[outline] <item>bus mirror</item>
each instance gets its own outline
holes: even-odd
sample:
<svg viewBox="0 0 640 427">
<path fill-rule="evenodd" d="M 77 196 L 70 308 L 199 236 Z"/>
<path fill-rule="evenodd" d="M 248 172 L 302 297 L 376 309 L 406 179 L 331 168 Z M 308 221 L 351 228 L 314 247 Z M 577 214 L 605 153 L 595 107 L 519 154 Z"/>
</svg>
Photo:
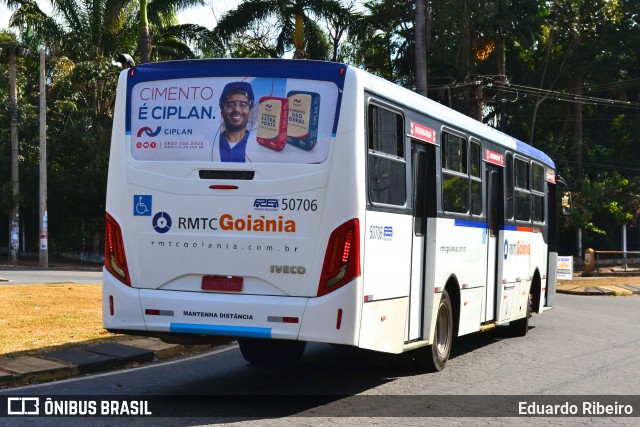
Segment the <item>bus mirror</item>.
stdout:
<svg viewBox="0 0 640 427">
<path fill-rule="evenodd" d="M 561 203 L 563 215 L 569 215 L 571 214 L 572 204 L 572 197 L 571 192 L 564 192 L 562 198 Z"/>
</svg>

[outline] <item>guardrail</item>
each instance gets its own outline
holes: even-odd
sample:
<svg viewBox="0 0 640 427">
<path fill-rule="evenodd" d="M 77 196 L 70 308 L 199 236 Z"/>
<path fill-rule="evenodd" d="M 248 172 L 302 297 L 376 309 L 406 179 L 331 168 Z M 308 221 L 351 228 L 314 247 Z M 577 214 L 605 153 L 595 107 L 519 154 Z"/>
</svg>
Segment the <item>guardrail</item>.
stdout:
<svg viewBox="0 0 640 427">
<path fill-rule="evenodd" d="M 585 271 L 590 272 L 595 270 L 600 273 L 600 268 L 606 266 L 619 266 L 623 267 L 624 271 L 628 271 L 629 265 L 636 265 L 640 266 L 640 251 L 610 251 L 594 250 L 589 248 L 585 252 Z M 629 257 L 629 255 L 639 255 L 636 257 Z"/>
</svg>

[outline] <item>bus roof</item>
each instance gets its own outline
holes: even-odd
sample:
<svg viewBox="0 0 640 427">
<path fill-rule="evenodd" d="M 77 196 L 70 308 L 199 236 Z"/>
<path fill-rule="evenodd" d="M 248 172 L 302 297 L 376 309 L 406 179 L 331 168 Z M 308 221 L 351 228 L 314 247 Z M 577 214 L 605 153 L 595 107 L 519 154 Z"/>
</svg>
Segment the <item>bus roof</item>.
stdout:
<svg viewBox="0 0 640 427">
<path fill-rule="evenodd" d="M 128 98 L 135 83 L 155 80 L 223 76 L 244 76 L 311 79 L 335 82 L 339 90 L 339 97 L 341 99 L 345 73 L 354 72 L 357 79 L 361 80 L 366 88 L 384 94 L 394 92 L 394 99 L 401 99 L 401 103 L 414 110 L 424 112 L 453 127 L 461 128 L 479 138 L 492 141 L 507 148 L 535 159 L 554 169 L 556 165 L 547 154 L 532 146 L 439 103 L 358 68 L 340 63 L 311 60 L 276 59 L 236 58 L 234 59 L 207 59 L 170 61 L 137 65 L 129 73 Z M 127 113 L 127 130 L 130 126 L 129 119 L 130 115 Z"/>
<path fill-rule="evenodd" d="M 395 86 L 394 90 L 400 91 L 395 94 L 395 99 L 401 99 L 401 103 L 416 111 L 424 112 L 429 116 L 434 117 L 452 127 L 467 131 L 481 139 L 489 140 L 521 154 L 531 157 L 555 169 L 555 163 L 546 153 L 526 143 L 450 108 L 405 88 L 401 87 L 368 72 L 352 67 L 358 73 L 363 73 L 370 78 L 370 84 L 371 90 L 384 94 L 388 93 L 390 85 Z"/>
</svg>

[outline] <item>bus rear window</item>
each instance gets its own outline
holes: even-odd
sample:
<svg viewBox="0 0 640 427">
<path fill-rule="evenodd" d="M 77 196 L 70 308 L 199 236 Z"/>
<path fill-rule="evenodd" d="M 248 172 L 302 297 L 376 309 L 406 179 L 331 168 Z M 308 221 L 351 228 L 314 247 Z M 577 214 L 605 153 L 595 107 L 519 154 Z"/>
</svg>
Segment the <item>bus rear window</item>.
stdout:
<svg viewBox="0 0 640 427">
<path fill-rule="evenodd" d="M 326 160 L 329 152 L 338 99 L 338 89 L 333 82 L 299 79 L 252 77 L 205 77 L 146 81 L 138 83 L 132 88 L 128 102 L 131 127 L 129 133 L 132 159 L 143 161 L 244 162 L 251 163 L 321 163 Z"/>
</svg>

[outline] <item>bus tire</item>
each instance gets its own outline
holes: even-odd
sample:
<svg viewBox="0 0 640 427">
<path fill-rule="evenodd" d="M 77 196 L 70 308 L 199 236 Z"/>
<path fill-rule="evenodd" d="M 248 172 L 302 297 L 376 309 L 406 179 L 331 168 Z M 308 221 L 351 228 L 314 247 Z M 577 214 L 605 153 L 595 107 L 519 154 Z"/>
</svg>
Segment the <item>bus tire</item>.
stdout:
<svg viewBox="0 0 640 427">
<path fill-rule="evenodd" d="M 448 292 L 444 290 L 441 297 L 438 309 L 433 340 L 431 347 L 432 358 L 430 359 L 432 363 L 432 370 L 438 372 L 443 370 L 449 358 L 452 346 L 453 334 L 453 314 L 451 301 Z"/>
<path fill-rule="evenodd" d="M 410 360 L 411 366 L 420 370 L 425 370 L 429 372 L 438 372 L 443 370 L 449 358 L 452 346 L 453 334 L 453 314 L 451 300 L 447 291 L 445 289 L 442 293 L 436 318 L 436 324 L 432 343 L 430 346 L 421 348 L 415 351 Z"/>
<path fill-rule="evenodd" d="M 524 318 L 513 321 L 509 323 L 509 330 L 511 335 L 515 337 L 521 337 L 525 336 L 528 332 L 529 326 L 529 320 L 532 315 L 532 296 L 530 293 L 528 296 L 526 315 Z"/>
<path fill-rule="evenodd" d="M 304 341 L 270 339 L 238 338 L 240 350 L 245 360 L 250 363 L 259 366 L 278 367 L 289 366 L 298 362 L 303 355 L 306 345 Z"/>
</svg>

